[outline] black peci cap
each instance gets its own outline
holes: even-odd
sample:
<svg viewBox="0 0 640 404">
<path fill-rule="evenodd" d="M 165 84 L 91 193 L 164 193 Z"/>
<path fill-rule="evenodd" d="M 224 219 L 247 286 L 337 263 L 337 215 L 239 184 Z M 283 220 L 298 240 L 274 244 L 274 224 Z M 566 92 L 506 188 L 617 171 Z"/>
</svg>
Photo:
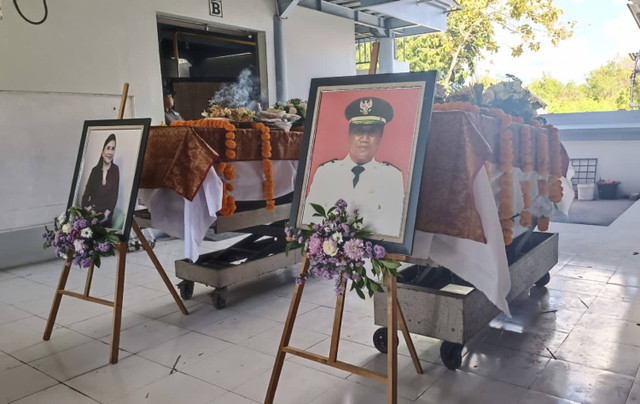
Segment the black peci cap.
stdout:
<svg viewBox="0 0 640 404">
<path fill-rule="evenodd" d="M 345 115 L 349 123 L 358 124 L 373 124 L 380 123 L 385 124 L 389 122 L 393 119 L 393 109 L 390 103 L 380 98 L 374 97 L 362 97 L 364 98 L 359 98 L 350 103 L 345 110 Z"/>
<path fill-rule="evenodd" d="M 166 87 L 163 87 L 163 96 L 170 95 L 175 96 L 175 92 L 171 90 Z"/>
</svg>

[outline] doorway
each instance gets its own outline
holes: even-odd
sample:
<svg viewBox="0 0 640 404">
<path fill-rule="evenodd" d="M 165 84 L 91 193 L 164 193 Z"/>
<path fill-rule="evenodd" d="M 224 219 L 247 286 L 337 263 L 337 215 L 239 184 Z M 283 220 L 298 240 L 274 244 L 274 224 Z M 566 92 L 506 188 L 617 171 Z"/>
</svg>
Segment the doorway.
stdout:
<svg viewBox="0 0 640 404">
<path fill-rule="evenodd" d="M 265 105 L 268 103 L 267 82 L 264 33 L 222 28 L 210 24 L 190 22 L 172 18 L 158 16 L 158 27 L 159 49 L 162 79 L 162 85 L 175 93 L 175 110 L 179 112 L 185 120 L 202 119 L 201 113 L 209 106 L 209 101 L 223 86 L 235 83 L 243 72 L 245 77 L 250 72 L 252 85 L 250 98 Z"/>
</svg>

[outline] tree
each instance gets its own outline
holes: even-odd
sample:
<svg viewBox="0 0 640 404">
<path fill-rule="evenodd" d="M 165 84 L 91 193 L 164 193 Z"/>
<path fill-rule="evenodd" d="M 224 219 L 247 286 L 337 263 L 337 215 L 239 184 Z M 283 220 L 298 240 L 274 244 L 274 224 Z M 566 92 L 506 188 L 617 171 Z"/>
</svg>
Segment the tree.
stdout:
<svg viewBox="0 0 640 404">
<path fill-rule="evenodd" d="M 608 62 L 587 74 L 586 83 L 579 85 L 573 82 L 563 83 L 551 77 L 547 73 L 543 73 L 542 78 L 533 80 L 528 88 L 547 103 L 549 113 L 585 112 L 604 111 L 610 111 L 622 109 L 629 109 L 630 93 L 630 78 L 634 65 L 630 59 L 620 58 Z M 640 100 L 640 89 L 637 85 L 634 91 L 634 99 Z"/>
<path fill-rule="evenodd" d="M 561 21 L 562 10 L 556 7 L 553 0 L 459 0 L 458 2 L 465 10 L 450 13 L 448 19 L 448 31 L 403 39 L 399 44 L 397 59 L 409 62 L 411 71 L 437 70 L 439 78 L 447 87 L 453 83 L 463 83 L 475 70 L 477 61 L 482 58 L 485 52 L 494 53 L 501 47 L 496 40 L 496 29 L 501 28 L 517 35 L 519 43 L 511 48 L 513 57 L 522 54 L 525 46 L 532 51 L 539 50 L 541 42 L 539 36 L 548 36 L 554 45 L 571 36 L 574 23 Z"/>
</svg>

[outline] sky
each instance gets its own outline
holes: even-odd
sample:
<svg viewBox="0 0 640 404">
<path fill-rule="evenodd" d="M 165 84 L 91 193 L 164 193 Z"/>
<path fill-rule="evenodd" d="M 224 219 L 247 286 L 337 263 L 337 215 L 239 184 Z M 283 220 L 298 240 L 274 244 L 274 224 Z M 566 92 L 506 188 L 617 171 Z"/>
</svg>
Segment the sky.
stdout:
<svg viewBox="0 0 640 404">
<path fill-rule="evenodd" d="M 537 52 L 526 51 L 522 56 L 515 58 L 511 56 L 510 44 L 515 44 L 514 39 L 505 33 L 500 33 L 498 38 L 499 44 L 505 44 L 497 54 L 490 55 L 478 65 L 477 74 L 481 76 L 486 75 L 503 80 L 506 73 L 512 74 L 522 79 L 525 84 L 529 84 L 533 79 L 540 78 L 544 72 L 561 81 L 568 82 L 584 83 L 588 73 L 618 56 L 629 57 L 628 53 L 640 51 L 640 30 L 627 6 L 627 0 L 554 0 L 555 5 L 564 11 L 563 20 L 576 22 L 573 36 L 567 40 L 563 41 L 555 48 L 548 39 L 543 39 L 541 49 Z"/>
</svg>

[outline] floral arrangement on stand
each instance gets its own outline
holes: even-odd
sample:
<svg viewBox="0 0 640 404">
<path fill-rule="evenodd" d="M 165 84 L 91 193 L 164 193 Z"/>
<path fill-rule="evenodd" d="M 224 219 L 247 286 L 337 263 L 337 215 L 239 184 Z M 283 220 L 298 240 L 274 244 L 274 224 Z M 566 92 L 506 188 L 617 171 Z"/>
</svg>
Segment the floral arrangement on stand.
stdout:
<svg viewBox="0 0 640 404">
<path fill-rule="evenodd" d="M 351 280 L 351 290 L 355 290 L 360 298 L 365 299 L 365 292 L 371 297 L 374 292 L 383 290 L 379 280 L 385 276 L 398 276 L 397 269 L 401 264 L 394 261 L 385 260 L 386 251 L 383 247 L 364 240 L 370 233 L 363 229 L 363 219 L 356 208 L 350 215 L 345 201 L 340 199 L 327 212 L 321 205 L 311 204 L 315 212 L 313 216 L 322 218 L 322 223 L 316 224 L 312 223 L 310 229 L 305 231 L 287 227 L 285 232 L 289 241 L 286 248 L 287 253 L 292 249 L 300 248 L 307 253 L 307 257 L 310 263 L 308 271 L 302 274 L 295 281 L 300 284 L 305 282 L 309 275 L 335 280 L 336 294 L 340 296 L 345 290 L 347 281 Z M 371 260 L 373 274 L 377 279 L 369 277 L 364 265 L 367 259 Z"/>
<path fill-rule="evenodd" d="M 106 216 L 102 213 L 98 213 L 91 209 L 70 208 L 68 212 L 64 212 L 58 217 L 54 219 L 54 227 L 52 231 L 46 227 L 43 236 L 45 240 L 43 248 L 54 247 L 57 256 L 67 261 L 67 265 L 78 265 L 83 268 L 89 268 L 92 264 L 99 268 L 101 264 L 101 258 L 115 255 L 114 243 L 120 242 L 115 230 L 107 229 L 103 224 Z"/>
</svg>

